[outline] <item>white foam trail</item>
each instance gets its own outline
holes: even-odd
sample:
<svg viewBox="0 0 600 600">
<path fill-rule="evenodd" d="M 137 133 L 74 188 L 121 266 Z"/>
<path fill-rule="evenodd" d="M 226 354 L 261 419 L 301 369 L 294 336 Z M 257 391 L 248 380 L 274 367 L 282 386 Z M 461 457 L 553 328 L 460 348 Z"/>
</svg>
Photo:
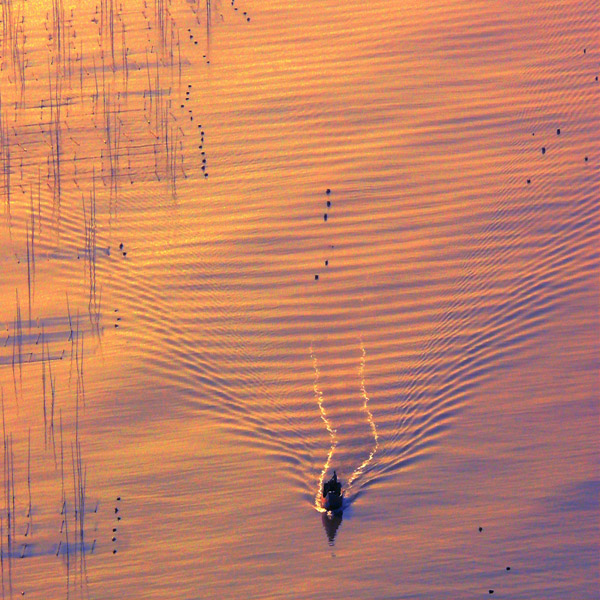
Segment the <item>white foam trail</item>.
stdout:
<svg viewBox="0 0 600 600">
<path fill-rule="evenodd" d="M 321 419 L 322 419 L 330 436 L 331 446 L 324 466 L 319 478 L 318 487 L 315 497 L 315 508 L 321 512 L 327 512 L 321 505 L 320 498 L 324 479 L 330 465 L 332 455 L 337 445 L 336 431 L 332 428 L 323 404 L 323 394 L 319 387 L 319 372 L 317 359 L 313 351 L 313 347 L 311 343 L 310 354 L 313 362 L 313 366 L 315 373 L 315 377 L 313 387 L 316 399 L 319 407 Z"/>
<path fill-rule="evenodd" d="M 350 488 L 352 484 L 366 468 L 369 465 L 378 449 L 379 445 L 379 441 L 377 429 L 371 412 L 368 405 L 369 403 L 369 399 L 365 385 L 365 375 L 366 351 L 362 339 L 360 341 L 362 354 L 359 369 L 360 387 L 363 399 L 363 410 L 366 414 L 374 439 L 374 445 L 368 457 L 352 474 L 348 481 L 347 487 Z"/>
</svg>

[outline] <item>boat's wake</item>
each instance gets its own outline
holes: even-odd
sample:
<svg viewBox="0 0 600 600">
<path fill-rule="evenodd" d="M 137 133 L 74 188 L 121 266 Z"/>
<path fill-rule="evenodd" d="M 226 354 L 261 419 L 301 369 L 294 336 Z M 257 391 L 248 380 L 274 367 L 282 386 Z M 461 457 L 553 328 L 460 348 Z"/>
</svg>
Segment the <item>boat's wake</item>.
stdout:
<svg viewBox="0 0 600 600">
<path fill-rule="evenodd" d="M 362 339 L 360 339 L 361 357 L 358 372 L 361 395 L 363 400 L 362 409 L 366 416 L 373 438 L 374 443 L 367 458 L 353 470 L 346 483 L 344 491 L 344 508 L 350 504 L 355 496 L 352 492 L 352 488 L 356 485 L 360 478 L 372 461 L 379 447 L 379 438 L 376 424 L 369 406 L 369 397 L 366 390 L 365 379 L 366 351 Z M 324 403 L 324 394 L 319 385 L 320 375 L 317 358 L 311 343 L 310 352 L 315 374 L 313 389 L 320 413 L 321 418 L 330 436 L 330 447 L 323 467 L 320 474 L 314 501 L 315 508 L 320 512 L 328 512 L 321 506 L 321 493 L 325 477 L 330 468 L 333 455 L 338 444 L 337 434 L 328 417 Z"/>
<path fill-rule="evenodd" d="M 315 508 L 321 512 L 327 512 L 321 506 L 320 499 L 321 491 L 325 477 L 330 465 L 332 456 L 337 445 L 337 439 L 336 432 L 332 427 L 327 415 L 324 405 L 323 393 L 319 386 L 319 380 L 320 376 L 317 359 L 314 353 L 312 344 L 311 343 L 310 352 L 315 373 L 315 377 L 313 385 L 314 394 L 320 411 L 320 415 L 330 436 L 330 441 L 331 445 L 324 465 L 319 477 L 317 490 L 314 502 Z"/>
</svg>

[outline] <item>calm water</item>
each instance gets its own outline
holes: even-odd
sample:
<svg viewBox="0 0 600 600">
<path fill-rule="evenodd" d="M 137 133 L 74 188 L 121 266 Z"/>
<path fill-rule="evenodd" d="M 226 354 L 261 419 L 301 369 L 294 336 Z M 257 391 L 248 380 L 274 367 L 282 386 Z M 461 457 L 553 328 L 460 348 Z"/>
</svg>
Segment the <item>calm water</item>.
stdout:
<svg viewBox="0 0 600 600">
<path fill-rule="evenodd" d="M 15 0 L 1 3 L 0 178 L 3 212 L 0 227 L 0 382 L 3 404 L 4 487 L 0 496 L 2 597 L 95 599 L 316 598 L 439 599 L 493 597 L 516 599 L 598 599 L 599 256 L 599 8 L 596 1 L 532 2 L 333 2 L 136 0 L 75 3 Z M 320 483 L 334 467 L 346 486 L 344 518 L 331 518 L 314 507 Z"/>
</svg>

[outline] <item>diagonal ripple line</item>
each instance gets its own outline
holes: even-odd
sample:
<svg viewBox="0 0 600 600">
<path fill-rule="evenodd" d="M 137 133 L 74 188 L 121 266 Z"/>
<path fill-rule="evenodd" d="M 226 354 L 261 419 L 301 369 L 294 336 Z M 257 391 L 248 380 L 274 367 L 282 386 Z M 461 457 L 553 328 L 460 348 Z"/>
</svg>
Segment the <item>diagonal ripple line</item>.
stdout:
<svg viewBox="0 0 600 600">
<path fill-rule="evenodd" d="M 379 447 L 379 438 L 376 425 L 374 421 L 373 416 L 369 408 L 369 397 L 366 390 L 365 381 L 366 351 L 361 337 L 360 344 L 362 354 L 358 373 L 360 380 L 360 387 L 363 400 L 363 410 L 366 414 L 367 418 L 374 440 L 374 445 L 368 457 L 352 474 L 348 481 L 348 489 L 352 484 L 364 471 L 371 462 Z"/>
<path fill-rule="evenodd" d="M 310 355 L 312 359 L 315 376 L 313 387 L 316 400 L 319 407 L 321 419 L 322 419 L 330 436 L 331 444 L 324 466 L 320 474 L 314 504 L 316 509 L 320 512 L 326 512 L 320 503 L 320 496 L 325 476 L 329 468 L 332 456 L 337 445 L 336 431 L 332 427 L 325 411 L 323 400 L 324 400 L 323 393 L 319 386 L 319 372 L 317 359 L 314 353 L 312 343 L 310 349 Z"/>
</svg>

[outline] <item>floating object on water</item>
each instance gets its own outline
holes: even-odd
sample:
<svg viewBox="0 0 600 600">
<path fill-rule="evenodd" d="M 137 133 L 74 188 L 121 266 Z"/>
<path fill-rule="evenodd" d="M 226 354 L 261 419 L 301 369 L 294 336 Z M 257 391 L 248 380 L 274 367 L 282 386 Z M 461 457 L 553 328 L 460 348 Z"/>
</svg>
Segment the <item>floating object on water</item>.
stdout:
<svg viewBox="0 0 600 600">
<path fill-rule="evenodd" d="M 341 487 L 341 483 L 337 478 L 336 470 L 334 470 L 333 475 L 330 480 L 324 483 L 321 492 L 321 503 L 323 508 L 330 512 L 341 512 L 343 509 L 343 493 Z"/>
</svg>

